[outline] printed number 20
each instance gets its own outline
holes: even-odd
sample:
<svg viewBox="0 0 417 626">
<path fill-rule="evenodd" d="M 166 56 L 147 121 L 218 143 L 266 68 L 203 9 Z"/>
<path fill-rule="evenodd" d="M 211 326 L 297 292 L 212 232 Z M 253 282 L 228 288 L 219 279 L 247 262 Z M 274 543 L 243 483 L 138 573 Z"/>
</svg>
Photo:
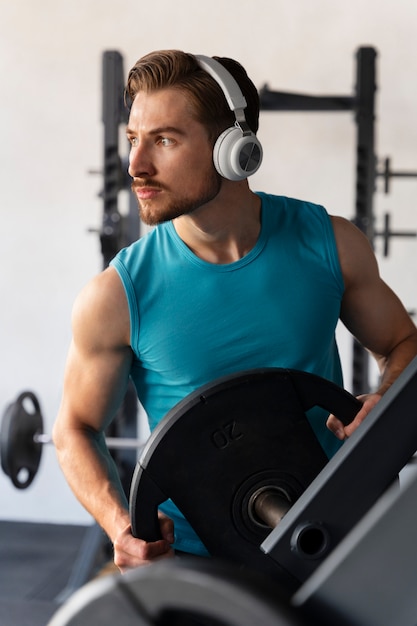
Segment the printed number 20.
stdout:
<svg viewBox="0 0 417 626">
<path fill-rule="evenodd" d="M 222 428 L 218 429 L 212 433 L 212 439 L 213 443 L 218 449 L 222 449 L 226 448 L 234 442 L 238 440 L 243 437 L 243 433 L 238 430 L 237 423 L 234 421 L 224 425 Z"/>
</svg>

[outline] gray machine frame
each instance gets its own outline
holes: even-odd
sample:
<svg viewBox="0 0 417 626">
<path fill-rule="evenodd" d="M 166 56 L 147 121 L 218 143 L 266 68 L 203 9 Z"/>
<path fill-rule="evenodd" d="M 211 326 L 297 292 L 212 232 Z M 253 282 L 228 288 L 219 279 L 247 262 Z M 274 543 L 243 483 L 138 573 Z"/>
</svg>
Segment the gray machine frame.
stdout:
<svg viewBox="0 0 417 626">
<path fill-rule="evenodd" d="M 399 490 L 397 476 L 410 460 L 417 448 L 417 356 L 408 366 L 370 413 L 367 418 L 320 473 L 262 544 L 263 551 L 277 561 L 303 584 L 329 556 L 334 549 L 373 507 L 393 482 L 397 482 L 393 489 Z M 400 490 L 401 498 L 406 497 Z"/>
<path fill-rule="evenodd" d="M 326 624 L 337 624 L 343 626 L 413 626 L 417 623 L 417 473 L 416 467 L 399 490 L 395 485 L 380 499 L 292 598 L 292 605 L 316 621 L 325 616 Z"/>
</svg>

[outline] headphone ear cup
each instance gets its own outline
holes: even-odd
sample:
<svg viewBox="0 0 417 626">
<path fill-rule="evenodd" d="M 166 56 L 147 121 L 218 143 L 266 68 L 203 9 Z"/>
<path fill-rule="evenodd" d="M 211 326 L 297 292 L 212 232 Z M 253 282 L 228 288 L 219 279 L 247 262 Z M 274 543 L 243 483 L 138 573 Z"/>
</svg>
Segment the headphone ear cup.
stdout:
<svg viewBox="0 0 417 626">
<path fill-rule="evenodd" d="M 248 135 L 243 135 L 241 129 L 236 126 L 227 129 L 218 137 L 213 150 L 213 161 L 216 169 L 220 175 L 229 180 L 236 181 L 242 180 L 255 173 L 261 165 L 263 153 L 262 147 L 256 136 L 252 133 Z"/>
</svg>

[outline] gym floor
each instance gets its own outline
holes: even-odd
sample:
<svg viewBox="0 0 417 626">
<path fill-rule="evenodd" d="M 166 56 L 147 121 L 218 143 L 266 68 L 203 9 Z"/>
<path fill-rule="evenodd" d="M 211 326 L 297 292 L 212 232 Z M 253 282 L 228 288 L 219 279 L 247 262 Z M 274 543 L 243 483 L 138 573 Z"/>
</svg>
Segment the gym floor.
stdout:
<svg viewBox="0 0 417 626">
<path fill-rule="evenodd" d="M 0 626 L 45 626 L 58 608 L 60 601 L 69 581 L 88 530 L 87 526 L 62 525 L 35 523 L 26 523 L 10 521 L 0 521 Z"/>
</svg>

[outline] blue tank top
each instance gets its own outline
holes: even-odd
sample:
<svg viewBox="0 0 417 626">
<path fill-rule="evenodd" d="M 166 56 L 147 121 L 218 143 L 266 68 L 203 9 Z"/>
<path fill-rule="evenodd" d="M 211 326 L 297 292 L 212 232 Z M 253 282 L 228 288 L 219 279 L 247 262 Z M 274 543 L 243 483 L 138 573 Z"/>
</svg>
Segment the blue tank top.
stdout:
<svg viewBox="0 0 417 626">
<path fill-rule="evenodd" d="M 131 344 L 134 354 L 131 375 L 152 430 L 172 407 L 193 391 L 219 377 L 249 369 L 267 367 L 285 367 L 313 373 L 343 386 L 341 367 L 335 336 L 344 287 L 331 220 L 323 207 L 302 201 L 259 193 L 261 200 L 261 231 L 255 247 L 240 260 L 229 264 L 211 264 L 197 257 L 178 236 L 172 222 L 162 224 L 118 254 L 111 263 L 119 274 L 127 295 L 131 324 Z M 176 507 L 169 501 L 160 508 L 175 520 L 176 548 L 198 554 L 205 554 L 204 548 Z M 314 431 L 329 458 L 338 450 L 340 443 L 325 426 L 326 414 L 315 408 L 308 416 Z"/>
</svg>

